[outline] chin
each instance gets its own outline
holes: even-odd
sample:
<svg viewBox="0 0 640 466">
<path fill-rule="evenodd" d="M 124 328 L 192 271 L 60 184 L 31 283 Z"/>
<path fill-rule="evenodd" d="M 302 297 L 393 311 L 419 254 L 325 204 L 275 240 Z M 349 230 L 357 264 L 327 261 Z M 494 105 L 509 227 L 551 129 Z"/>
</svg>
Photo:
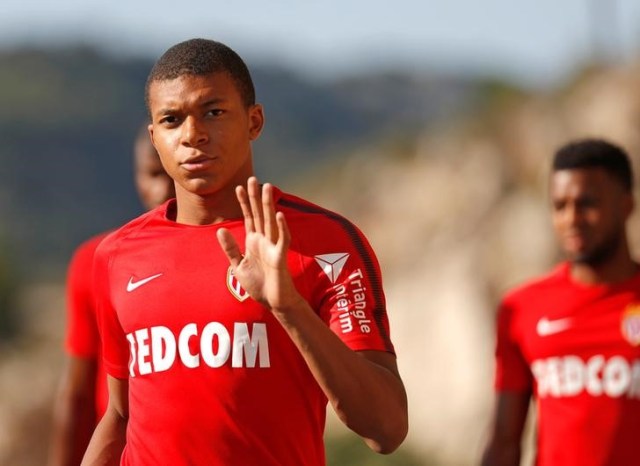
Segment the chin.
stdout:
<svg viewBox="0 0 640 466">
<path fill-rule="evenodd" d="M 597 254 L 594 253 L 594 251 L 582 250 L 576 250 L 572 251 L 565 251 L 565 253 L 567 260 L 573 263 L 578 264 L 591 264 L 596 258 Z"/>
<path fill-rule="evenodd" d="M 580 254 L 576 254 L 570 259 L 572 263 L 576 264 L 589 266 L 596 267 L 602 264 L 607 262 L 611 256 L 601 251 L 591 251 L 589 252 L 581 252 Z"/>
<path fill-rule="evenodd" d="M 589 256 L 588 252 L 583 250 L 565 250 L 565 256 L 569 261 L 574 262 L 581 262 Z"/>
<path fill-rule="evenodd" d="M 577 255 L 573 255 L 569 256 L 569 261 L 575 264 L 578 264 L 587 265 L 591 263 L 590 257 L 588 255 L 578 254 Z"/>
<path fill-rule="evenodd" d="M 220 185 L 212 180 L 204 179 L 193 179 L 186 182 L 183 186 L 185 190 L 193 194 L 201 196 L 205 196 L 214 193 L 220 189 Z"/>
</svg>

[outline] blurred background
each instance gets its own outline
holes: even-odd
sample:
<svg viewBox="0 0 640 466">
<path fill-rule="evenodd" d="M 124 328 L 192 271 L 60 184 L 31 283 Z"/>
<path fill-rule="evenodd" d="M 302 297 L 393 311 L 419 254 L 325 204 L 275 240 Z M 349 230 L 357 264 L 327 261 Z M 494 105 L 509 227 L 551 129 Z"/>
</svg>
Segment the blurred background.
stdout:
<svg viewBox="0 0 640 466">
<path fill-rule="evenodd" d="M 152 64 L 165 49 L 182 40 L 201 36 L 225 42 L 245 58 L 254 76 L 258 98 L 266 107 L 267 125 L 254 153 L 259 177 L 349 217 L 367 234 L 382 264 L 393 336 L 410 401 L 410 435 L 399 451 L 389 457 L 375 456 L 331 417 L 326 430 L 329 465 L 472 465 L 478 462 L 488 430 L 492 405 L 493 321 L 496 304 L 506 289 L 548 269 L 559 257 L 549 224 L 546 185 L 549 159 L 555 149 L 572 137 L 604 136 L 626 147 L 640 171 L 640 2 L 633 0 L 539 0 L 530 3 L 504 0 L 287 1 L 216 2 L 197 0 L 181 3 L 141 0 L 126 5 L 104 0 L 59 0 L 53 3 L 6 0 L 0 3 L 0 465 L 44 465 L 54 393 L 63 363 L 64 283 L 67 262 L 75 246 L 91 235 L 121 224 L 143 211 L 134 191 L 131 166 L 132 141 L 145 113 L 142 87 Z M 634 251 L 640 251 L 640 226 L 635 215 L 630 230 Z"/>
</svg>

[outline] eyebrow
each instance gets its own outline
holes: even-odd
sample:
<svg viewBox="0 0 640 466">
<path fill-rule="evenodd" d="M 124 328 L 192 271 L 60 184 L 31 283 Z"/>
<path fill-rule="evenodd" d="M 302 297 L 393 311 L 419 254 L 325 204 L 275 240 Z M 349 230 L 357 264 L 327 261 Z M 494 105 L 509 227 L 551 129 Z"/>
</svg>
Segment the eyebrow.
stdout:
<svg viewBox="0 0 640 466">
<path fill-rule="evenodd" d="M 205 101 L 199 104 L 199 107 L 204 108 L 213 105 L 225 102 L 227 99 L 221 97 L 217 97 Z M 154 113 L 157 115 L 163 115 L 173 113 L 177 111 L 177 107 L 165 107 Z"/>
<path fill-rule="evenodd" d="M 217 97 L 217 98 L 210 99 L 200 104 L 201 107 L 205 107 L 216 104 L 222 103 L 226 101 L 227 99 L 221 97 Z"/>
</svg>

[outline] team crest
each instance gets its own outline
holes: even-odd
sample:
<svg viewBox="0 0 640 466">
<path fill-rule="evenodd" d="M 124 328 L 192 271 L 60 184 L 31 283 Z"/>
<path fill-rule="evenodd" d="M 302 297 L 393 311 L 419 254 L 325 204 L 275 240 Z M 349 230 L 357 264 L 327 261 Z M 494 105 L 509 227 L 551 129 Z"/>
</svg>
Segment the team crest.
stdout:
<svg viewBox="0 0 640 466">
<path fill-rule="evenodd" d="M 627 307 L 622 316 L 621 323 L 621 331 L 623 336 L 631 345 L 636 346 L 640 345 L 640 304 L 632 304 Z"/>
<path fill-rule="evenodd" d="M 248 298 L 249 298 L 249 294 L 243 289 L 240 283 L 233 273 L 231 265 L 227 273 L 227 286 L 232 295 L 237 299 L 242 302 Z"/>
</svg>

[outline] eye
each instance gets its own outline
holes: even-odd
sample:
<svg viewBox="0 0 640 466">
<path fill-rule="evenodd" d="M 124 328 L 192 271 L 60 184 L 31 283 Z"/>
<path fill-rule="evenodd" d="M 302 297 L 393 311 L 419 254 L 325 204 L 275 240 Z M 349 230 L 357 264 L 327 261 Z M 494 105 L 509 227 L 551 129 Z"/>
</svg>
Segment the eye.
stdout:
<svg viewBox="0 0 640 466">
<path fill-rule="evenodd" d="M 214 117 L 221 116 L 224 112 L 224 110 L 223 109 L 215 108 L 207 111 L 207 114 L 211 116 L 216 116 Z"/>
<path fill-rule="evenodd" d="M 162 117 L 161 117 L 159 121 L 160 124 L 166 126 L 173 126 L 177 124 L 179 120 L 176 116 L 172 115 L 166 115 Z"/>
<path fill-rule="evenodd" d="M 592 208 L 598 205 L 598 200 L 594 198 L 590 197 L 586 197 L 578 200 L 577 204 L 578 208 L 585 209 Z"/>
</svg>

